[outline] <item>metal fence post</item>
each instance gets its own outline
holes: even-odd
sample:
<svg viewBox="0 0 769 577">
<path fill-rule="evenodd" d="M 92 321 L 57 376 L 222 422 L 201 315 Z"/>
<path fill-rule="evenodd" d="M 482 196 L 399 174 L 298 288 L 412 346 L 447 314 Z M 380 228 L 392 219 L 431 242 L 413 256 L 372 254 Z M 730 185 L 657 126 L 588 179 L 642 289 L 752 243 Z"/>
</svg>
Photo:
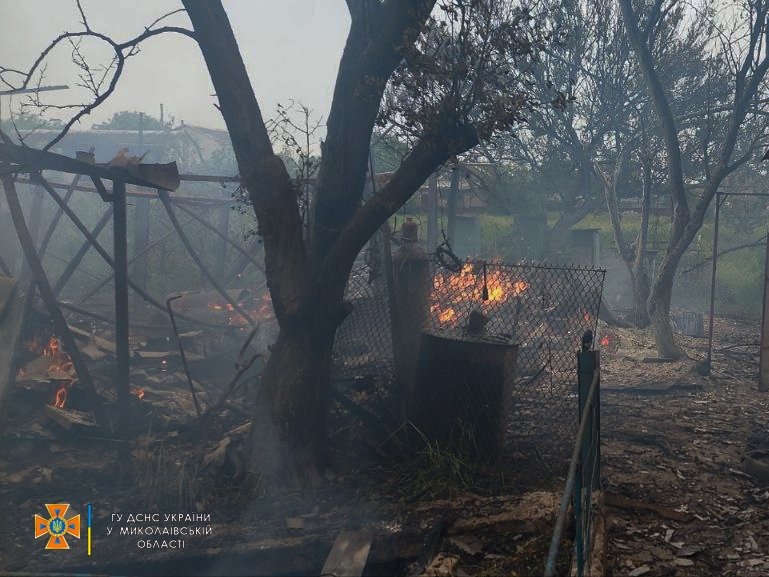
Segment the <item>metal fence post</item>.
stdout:
<svg viewBox="0 0 769 577">
<path fill-rule="evenodd" d="M 580 455 L 573 493 L 576 526 L 575 547 L 577 575 L 581 577 L 584 572 L 585 556 L 589 556 L 591 544 L 590 534 L 591 530 L 591 521 L 592 491 L 597 487 L 600 467 L 600 381 L 597 385 L 592 402 L 588 405 L 588 397 L 594 378 L 600 379 L 600 362 L 599 351 L 578 351 L 578 395 L 579 415 L 590 423 L 580 441 Z"/>
</svg>

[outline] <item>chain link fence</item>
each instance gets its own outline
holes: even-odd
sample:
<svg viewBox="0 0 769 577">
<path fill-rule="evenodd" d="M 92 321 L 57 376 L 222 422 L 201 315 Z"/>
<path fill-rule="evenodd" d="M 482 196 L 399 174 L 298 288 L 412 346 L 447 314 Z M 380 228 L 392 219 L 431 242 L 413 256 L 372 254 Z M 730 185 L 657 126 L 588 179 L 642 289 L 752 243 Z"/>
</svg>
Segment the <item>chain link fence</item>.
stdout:
<svg viewBox="0 0 769 577">
<path fill-rule="evenodd" d="M 391 280 L 373 274 L 367 266 L 354 270 L 346 294 L 354 309 L 337 332 L 332 375 L 335 380 L 372 379 L 392 384 L 420 410 L 433 415 L 452 410 L 449 398 L 464 395 L 466 406 L 472 409 L 478 396 L 486 404 L 501 403 L 502 444 L 509 457 L 540 461 L 552 473 L 564 473 L 578 425 L 575 351 L 579 350 L 584 331 L 596 329 L 605 271 L 584 268 L 531 265 L 511 265 L 483 262 L 447 263 L 450 268 L 423 258 L 410 258 L 406 252 L 394 255 Z M 499 394 L 487 395 L 485 384 L 496 379 L 503 381 Z M 449 343 L 433 361 L 425 358 L 439 341 Z M 501 347 L 518 345 L 514 353 L 500 355 Z"/>
</svg>

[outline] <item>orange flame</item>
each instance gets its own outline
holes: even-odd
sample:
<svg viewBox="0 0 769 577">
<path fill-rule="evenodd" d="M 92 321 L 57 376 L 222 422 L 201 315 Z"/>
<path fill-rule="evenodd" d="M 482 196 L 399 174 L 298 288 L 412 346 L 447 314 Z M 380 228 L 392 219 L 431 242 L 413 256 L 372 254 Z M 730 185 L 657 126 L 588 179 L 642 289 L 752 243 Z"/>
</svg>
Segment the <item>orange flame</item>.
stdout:
<svg viewBox="0 0 769 577">
<path fill-rule="evenodd" d="M 61 348 L 59 340 L 56 336 L 52 336 L 43 351 L 43 355 L 57 360 L 61 352 Z"/>
<path fill-rule="evenodd" d="M 447 309 L 440 312 L 438 318 L 440 322 L 445 323 L 451 322 L 456 320 L 456 313 L 452 307 Z"/>
<path fill-rule="evenodd" d="M 486 310 L 508 302 L 513 298 L 519 297 L 529 288 L 529 284 L 523 280 L 511 281 L 507 275 L 507 271 L 497 268 L 487 269 L 485 274 L 475 265 L 469 262 L 464 264 L 458 273 L 436 275 L 433 279 L 433 289 L 431 311 L 441 323 L 456 323 L 459 319 L 457 312 L 458 307 L 471 302 L 479 304 L 481 308 Z"/>
<path fill-rule="evenodd" d="M 609 337 L 608 336 L 604 336 L 599 340 L 600 346 L 605 347 L 609 345 L 610 343 L 611 342 Z"/>
<path fill-rule="evenodd" d="M 57 408 L 64 408 L 65 406 L 68 394 L 68 388 L 66 384 L 62 384 L 56 392 L 55 400 L 54 405 Z"/>
<path fill-rule="evenodd" d="M 145 396 L 145 392 L 143 388 L 139 387 L 131 391 L 139 400 L 143 400 Z"/>
</svg>

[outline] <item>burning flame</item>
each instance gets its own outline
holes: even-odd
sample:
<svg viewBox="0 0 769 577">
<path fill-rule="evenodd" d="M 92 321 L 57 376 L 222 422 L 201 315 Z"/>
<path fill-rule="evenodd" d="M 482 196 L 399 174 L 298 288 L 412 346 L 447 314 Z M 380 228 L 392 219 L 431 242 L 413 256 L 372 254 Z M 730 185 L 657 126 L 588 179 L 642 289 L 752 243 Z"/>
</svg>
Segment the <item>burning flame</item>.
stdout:
<svg viewBox="0 0 769 577">
<path fill-rule="evenodd" d="M 238 306 L 249 315 L 252 319 L 259 320 L 270 319 L 274 318 L 274 313 L 272 307 L 272 303 L 269 292 L 264 292 L 261 298 L 257 297 L 253 299 L 249 298 L 242 302 L 238 302 Z M 209 303 L 208 308 L 213 311 L 228 313 L 226 317 L 226 321 L 230 326 L 243 327 L 248 325 L 248 321 L 236 311 L 234 306 L 229 303 Z"/>
<path fill-rule="evenodd" d="M 436 275 L 433 279 L 433 288 L 431 310 L 440 323 L 455 323 L 460 319 L 457 311 L 464 304 L 471 303 L 479 303 L 482 308 L 487 310 L 494 307 L 508 302 L 512 299 L 521 296 L 529 288 L 529 284 L 523 280 L 512 281 L 508 278 L 507 271 L 495 268 L 487 269 L 485 273 L 472 263 L 463 263 L 462 269 L 457 273 Z"/>
<path fill-rule="evenodd" d="M 55 400 L 54 405 L 57 408 L 64 408 L 67 399 L 68 393 L 68 389 L 66 384 L 62 384 L 56 392 Z"/>
<path fill-rule="evenodd" d="M 604 336 L 600 339 L 599 343 L 601 347 L 608 347 L 611 341 L 609 337 L 608 336 Z"/>
<path fill-rule="evenodd" d="M 136 387 L 138 388 L 134 388 L 131 392 L 140 400 L 143 400 L 145 396 L 145 392 L 143 388 L 139 387 Z"/>
<path fill-rule="evenodd" d="M 447 308 L 439 313 L 438 317 L 439 321 L 443 323 L 447 323 L 455 321 L 457 317 L 456 313 L 453 308 Z"/>
<path fill-rule="evenodd" d="M 51 358 L 57 361 L 62 353 L 60 343 L 56 336 L 52 336 L 46 346 L 43 350 L 43 355 Z"/>
</svg>

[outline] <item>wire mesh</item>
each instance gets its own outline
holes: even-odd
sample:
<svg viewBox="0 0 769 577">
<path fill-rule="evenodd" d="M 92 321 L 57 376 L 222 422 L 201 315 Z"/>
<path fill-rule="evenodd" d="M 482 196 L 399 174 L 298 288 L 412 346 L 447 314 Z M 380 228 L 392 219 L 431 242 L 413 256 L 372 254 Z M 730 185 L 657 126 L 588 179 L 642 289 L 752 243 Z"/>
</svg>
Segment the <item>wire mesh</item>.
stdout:
<svg viewBox="0 0 769 577">
<path fill-rule="evenodd" d="M 339 381 L 374 374 L 395 380 L 416 372 L 415 359 L 425 338 L 416 341 L 414 336 L 423 334 L 459 340 L 517 344 L 517 363 L 504 388 L 504 440 L 506 447 L 525 457 L 535 456 L 546 462 L 551 471 L 561 471 L 567 466 L 578 422 L 575 352 L 580 348 L 582 336 L 588 328 L 595 333 L 606 271 L 586 268 L 490 263 L 480 261 L 463 263 L 453 271 L 429 261 L 400 260 L 393 258 L 393 290 L 388 294 L 385 278 L 370 279 L 366 266 L 355 270 L 348 285 L 347 298 L 353 305 L 353 311 L 338 330 L 334 352 L 333 377 Z"/>
</svg>

